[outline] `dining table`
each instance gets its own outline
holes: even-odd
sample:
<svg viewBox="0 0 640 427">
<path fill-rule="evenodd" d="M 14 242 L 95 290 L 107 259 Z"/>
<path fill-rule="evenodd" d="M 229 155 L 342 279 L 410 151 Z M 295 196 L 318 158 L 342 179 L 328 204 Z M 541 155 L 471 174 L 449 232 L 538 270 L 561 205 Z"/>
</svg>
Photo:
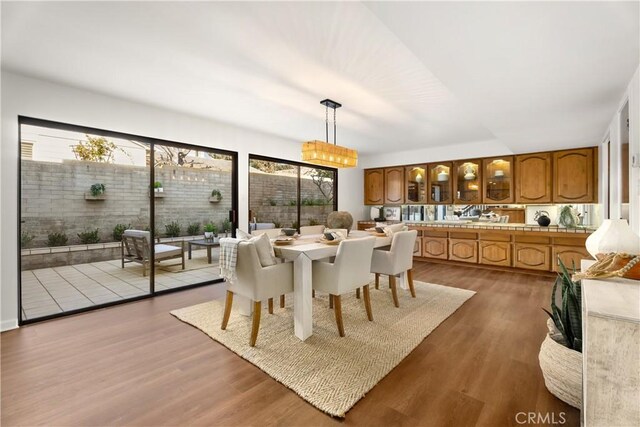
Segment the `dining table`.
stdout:
<svg viewBox="0 0 640 427">
<path fill-rule="evenodd" d="M 294 326 L 294 333 L 302 342 L 313 334 L 313 302 L 312 291 L 313 287 L 312 266 L 313 261 L 317 261 L 336 256 L 339 244 L 322 242 L 323 235 L 310 235 L 297 237 L 285 245 L 279 245 L 274 240 L 274 250 L 277 257 L 293 262 L 294 289 L 293 296 Z M 382 248 L 391 245 L 391 238 L 377 233 L 375 234 L 363 231 L 353 231 L 347 236 L 348 240 L 372 236 L 376 237 L 374 248 Z M 399 277 L 399 286 L 405 289 L 409 288 L 404 274 Z"/>
</svg>

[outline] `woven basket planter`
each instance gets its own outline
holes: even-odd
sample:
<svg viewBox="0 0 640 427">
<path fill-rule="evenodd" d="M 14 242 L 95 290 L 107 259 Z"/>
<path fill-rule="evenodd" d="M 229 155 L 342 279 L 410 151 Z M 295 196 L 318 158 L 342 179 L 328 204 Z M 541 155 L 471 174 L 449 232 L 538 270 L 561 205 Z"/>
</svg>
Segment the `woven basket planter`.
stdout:
<svg viewBox="0 0 640 427">
<path fill-rule="evenodd" d="M 582 353 L 571 349 L 553 340 L 548 333 L 540 348 L 539 359 L 540 365 L 547 389 L 554 395 L 563 401 L 574 407 L 581 409 L 582 405 Z M 551 322 L 550 328 L 555 328 L 550 318 L 547 322 Z"/>
</svg>

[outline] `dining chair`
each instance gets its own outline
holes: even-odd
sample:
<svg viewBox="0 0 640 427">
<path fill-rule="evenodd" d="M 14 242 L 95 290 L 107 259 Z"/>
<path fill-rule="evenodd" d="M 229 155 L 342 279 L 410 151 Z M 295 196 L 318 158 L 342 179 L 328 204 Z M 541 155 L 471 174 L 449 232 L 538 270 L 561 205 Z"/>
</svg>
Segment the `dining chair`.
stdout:
<svg viewBox="0 0 640 427">
<path fill-rule="evenodd" d="M 333 305 L 338 332 L 341 337 L 345 336 L 342 314 L 341 301 L 341 296 L 363 286 L 363 292 L 366 312 L 369 321 L 373 321 L 369 290 L 370 273 L 372 254 L 375 242 L 375 237 L 368 237 L 364 238 L 340 241 L 334 262 L 314 261 L 312 265 L 313 289 L 328 293 Z"/>
<path fill-rule="evenodd" d="M 301 226 L 300 229 L 300 234 L 301 236 L 310 235 L 315 235 L 322 234 L 326 226 L 322 225 L 314 225 L 312 226 Z"/>
<path fill-rule="evenodd" d="M 269 238 L 275 238 L 281 235 L 282 229 L 280 228 L 276 228 L 272 229 L 263 229 L 255 230 L 251 231 L 251 235 L 254 236 L 258 236 L 263 234 L 267 234 Z"/>
<path fill-rule="evenodd" d="M 371 272 L 375 274 L 375 288 L 379 289 L 379 278 L 380 274 L 389 275 L 389 282 L 395 307 L 399 307 L 399 304 L 396 285 L 396 276 L 406 271 L 407 273 L 407 279 L 411 295 L 414 299 L 416 296 L 413 281 L 412 273 L 413 257 L 415 241 L 417 237 L 417 230 L 401 231 L 393 234 L 391 245 L 388 250 L 383 248 L 374 250 L 372 255 Z"/>
<path fill-rule="evenodd" d="M 230 316 L 234 294 L 240 295 L 251 300 L 253 304 L 252 325 L 250 340 L 250 346 L 255 346 L 259 329 L 262 305 L 262 300 L 268 300 L 268 313 L 273 315 L 273 298 L 293 292 L 293 263 L 280 263 L 265 267 L 261 265 L 255 244 L 251 242 L 239 242 L 237 250 L 236 277 L 233 283 L 229 283 L 222 322 L 221 329 L 225 331 Z"/>
</svg>

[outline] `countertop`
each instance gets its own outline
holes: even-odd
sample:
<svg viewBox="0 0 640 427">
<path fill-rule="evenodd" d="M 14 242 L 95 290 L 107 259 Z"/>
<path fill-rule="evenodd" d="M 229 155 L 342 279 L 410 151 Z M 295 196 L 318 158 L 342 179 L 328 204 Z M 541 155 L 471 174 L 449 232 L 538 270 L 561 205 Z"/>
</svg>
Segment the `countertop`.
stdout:
<svg viewBox="0 0 640 427">
<path fill-rule="evenodd" d="M 540 227 L 542 226 L 519 223 L 504 223 L 459 221 L 402 221 L 409 226 L 422 227 L 475 229 L 492 230 L 510 230 L 529 231 L 546 232 L 569 233 L 577 233 L 586 234 L 594 232 L 597 227 L 592 227 L 586 226 L 573 229 L 569 229 L 556 226 Z M 374 225 L 376 221 L 368 220 L 370 221 L 358 221 L 362 224 L 370 224 Z M 396 223 L 400 221 L 388 221 L 385 223 Z"/>
</svg>

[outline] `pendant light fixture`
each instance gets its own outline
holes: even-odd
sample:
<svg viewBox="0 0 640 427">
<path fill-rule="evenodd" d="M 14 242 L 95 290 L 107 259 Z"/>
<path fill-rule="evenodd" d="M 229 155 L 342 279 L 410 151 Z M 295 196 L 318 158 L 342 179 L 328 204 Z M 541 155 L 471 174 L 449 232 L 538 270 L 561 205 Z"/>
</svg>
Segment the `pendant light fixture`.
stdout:
<svg viewBox="0 0 640 427">
<path fill-rule="evenodd" d="M 302 152 L 302 160 L 309 163 L 340 168 L 348 168 L 357 166 L 357 151 L 346 147 L 338 146 L 336 142 L 336 109 L 343 106 L 339 103 L 329 99 L 325 99 L 320 102 L 325 108 L 325 112 L 326 142 L 316 140 L 303 143 Z M 329 136 L 329 108 L 333 109 L 333 116 L 334 138 L 333 144 L 329 143 L 328 134 Z"/>
</svg>

